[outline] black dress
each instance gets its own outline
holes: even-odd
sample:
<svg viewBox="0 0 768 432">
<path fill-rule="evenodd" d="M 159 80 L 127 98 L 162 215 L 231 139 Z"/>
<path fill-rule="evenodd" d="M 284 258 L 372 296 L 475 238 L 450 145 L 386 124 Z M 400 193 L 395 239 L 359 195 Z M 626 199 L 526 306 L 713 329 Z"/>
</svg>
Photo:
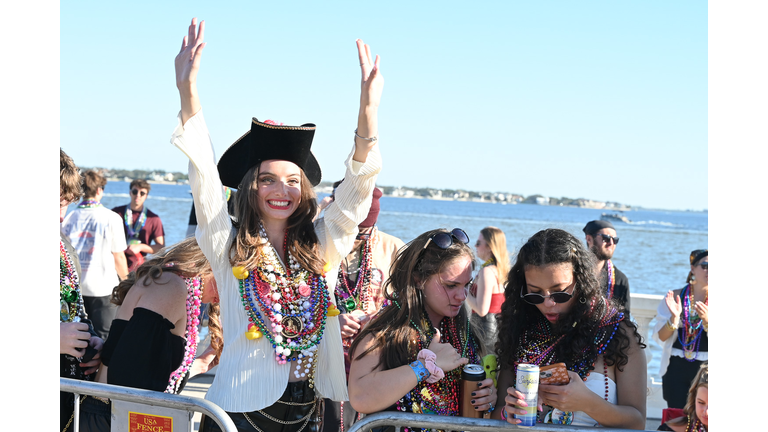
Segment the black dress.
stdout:
<svg viewBox="0 0 768 432">
<path fill-rule="evenodd" d="M 112 324 L 109 336 L 103 347 L 102 354 L 102 363 L 109 367 L 107 381 L 110 384 L 163 392 L 168 386 L 171 373 L 181 365 L 184 354 L 186 339 L 171 333 L 175 326 L 161 315 L 148 309 L 136 307 L 129 321 L 115 319 Z M 108 431 L 111 425 L 111 410 L 110 403 L 88 396 L 81 403 L 81 419 L 80 430 L 85 432 Z M 186 377 L 179 389 L 181 390 L 186 382 Z"/>
</svg>

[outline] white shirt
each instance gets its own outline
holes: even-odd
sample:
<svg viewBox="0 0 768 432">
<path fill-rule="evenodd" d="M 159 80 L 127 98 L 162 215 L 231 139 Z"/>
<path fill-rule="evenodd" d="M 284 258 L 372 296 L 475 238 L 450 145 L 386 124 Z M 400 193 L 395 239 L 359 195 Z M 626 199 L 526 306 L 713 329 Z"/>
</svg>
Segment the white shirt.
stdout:
<svg viewBox="0 0 768 432">
<path fill-rule="evenodd" d="M 220 295 L 221 320 L 223 328 L 224 346 L 216 376 L 205 397 L 229 412 L 249 412 L 271 406 L 281 397 L 288 383 L 291 363 L 277 364 L 274 350 L 266 337 L 248 341 L 245 335 L 249 321 L 240 301 L 238 280 L 233 275 L 228 252 L 236 233 L 228 213 L 224 191 L 215 162 L 212 144 L 201 110 L 182 126 L 180 113 L 177 126 L 170 141 L 189 157 L 189 179 L 194 201 L 198 223 L 195 235 L 202 250 L 212 266 Z M 322 258 L 331 265 L 326 277 L 331 300 L 335 305 L 334 294 L 339 264 L 352 248 L 358 230 L 357 225 L 366 218 L 371 204 L 376 177 L 381 168 L 381 157 L 377 145 L 370 151 L 365 164 L 352 160 L 353 151 L 347 158 L 345 180 L 337 189 L 335 201 L 315 223 L 315 231 L 320 241 Z M 315 389 L 319 396 L 339 401 L 348 400 L 347 388 L 339 321 L 337 316 L 327 318 L 325 331 L 317 352 L 319 356 L 316 366 Z"/>
<path fill-rule="evenodd" d="M 122 220 L 118 214 L 102 206 L 91 208 L 78 208 L 67 215 L 62 223 L 61 230 L 68 238 L 77 252 L 82 271 L 80 285 L 82 295 L 90 297 L 102 297 L 111 295 L 113 288 L 119 283 L 113 253 L 123 252 L 127 247 Z"/>
</svg>

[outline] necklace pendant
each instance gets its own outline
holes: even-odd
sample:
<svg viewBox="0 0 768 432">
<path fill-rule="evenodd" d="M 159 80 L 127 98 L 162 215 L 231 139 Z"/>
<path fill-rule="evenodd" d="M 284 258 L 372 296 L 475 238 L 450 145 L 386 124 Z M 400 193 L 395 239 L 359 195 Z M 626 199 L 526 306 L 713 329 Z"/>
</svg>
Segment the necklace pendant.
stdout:
<svg viewBox="0 0 768 432">
<path fill-rule="evenodd" d="M 684 351 L 684 355 L 686 359 L 691 360 L 695 359 L 696 355 L 697 354 L 692 351 Z"/>
<path fill-rule="evenodd" d="M 344 305 L 348 313 L 356 309 L 356 303 L 354 299 L 352 298 L 348 298 L 345 302 L 345 304 Z"/>
<path fill-rule="evenodd" d="M 63 300 L 61 300 L 60 311 L 60 318 L 61 322 L 65 322 L 69 320 L 70 316 L 70 312 L 68 304 Z"/>
<path fill-rule="evenodd" d="M 291 339 L 295 338 L 300 335 L 304 327 L 303 323 L 300 318 L 293 316 L 285 316 L 281 321 L 282 329 L 281 334 L 285 337 Z"/>
</svg>

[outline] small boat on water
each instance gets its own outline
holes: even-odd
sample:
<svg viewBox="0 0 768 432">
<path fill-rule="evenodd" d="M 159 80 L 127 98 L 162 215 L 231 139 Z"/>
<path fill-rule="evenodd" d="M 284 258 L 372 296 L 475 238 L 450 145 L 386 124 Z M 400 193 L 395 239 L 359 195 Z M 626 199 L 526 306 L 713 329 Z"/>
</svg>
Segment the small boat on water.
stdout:
<svg viewBox="0 0 768 432">
<path fill-rule="evenodd" d="M 628 224 L 632 223 L 630 219 L 627 218 L 624 214 L 620 213 L 602 213 L 601 218 L 601 220 L 612 221 L 616 221 L 623 222 Z"/>
</svg>

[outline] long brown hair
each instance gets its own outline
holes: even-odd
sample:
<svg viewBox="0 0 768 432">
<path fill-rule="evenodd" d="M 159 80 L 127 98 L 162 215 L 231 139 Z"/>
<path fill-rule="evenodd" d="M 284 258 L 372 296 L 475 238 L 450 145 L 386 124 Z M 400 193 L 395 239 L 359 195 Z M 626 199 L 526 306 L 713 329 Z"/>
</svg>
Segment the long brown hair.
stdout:
<svg viewBox="0 0 768 432">
<path fill-rule="evenodd" d="M 502 230 L 496 227 L 490 226 L 482 229 L 480 233 L 488 245 L 497 271 L 499 285 L 503 288 L 507 281 L 508 273 L 510 269 L 510 260 L 506 242 L 506 238 Z"/>
<path fill-rule="evenodd" d="M 259 230 L 262 217 L 259 212 L 258 199 L 258 187 L 257 182 L 259 171 L 258 165 L 247 171 L 238 187 L 235 202 L 235 220 L 234 225 L 237 229 L 236 237 L 230 248 L 230 263 L 234 266 L 238 265 L 248 268 L 254 267 L 258 261 L 260 249 L 264 246 L 260 239 Z M 304 171 L 300 169 L 301 173 L 301 200 L 297 208 L 288 219 L 288 237 L 287 242 L 294 257 L 302 267 L 316 274 L 322 273 L 324 261 L 320 255 L 319 241 L 314 229 L 313 221 L 318 209 L 316 195 Z"/>
<path fill-rule="evenodd" d="M 360 342 L 370 333 L 374 339 L 373 344 L 364 352 L 356 356 L 357 361 L 376 349 L 381 349 L 381 354 L 377 368 L 382 365 L 385 371 L 401 366 L 409 362 L 409 342 L 419 337 L 417 330 L 412 327 L 411 323 L 422 323 L 424 307 L 421 291 L 424 285 L 430 277 L 441 272 L 449 264 L 462 257 L 469 257 L 474 268 L 474 256 L 470 247 L 466 244 L 454 241 L 447 249 L 441 249 L 432 242 L 425 248 L 429 239 L 439 232 L 449 233 L 443 228 L 426 232 L 420 235 L 401 249 L 391 267 L 390 274 L 384 290 L 386 299 L 391 303 L 365 327 L 355 339 L 350 349 L 350 353 L 354 353 Z M 466 308 L 462 307 L 456 319 L 457 324 L 468 322 Z M 462 334 L 470 330 L 464 328 Z M 396 301 L 400 306 L 392 304 Z"/>
<path fill-rule="evenodd" d="M 692 421 L 699 420 L 696 415 L 696 403 L 698 390 L 700 387 L 704 387 L 708 388 L 708 362 L 701 363 L 701 365 L 699 370 L 692 381 L 687 397 L 686 403 L 683 409 L 685 416 L 671 420 L 667 423 L 676 424 L 686 424 L 689 419 Z"/>
<path fill-rule="evenodd" d="M 119 283 L 112 291 L 111 302 L 117 305 L 121 305 L 131 288 L 140 280 L 145 287 L 157 282 L 164 272 L 171 272 L 183 278 L 199 277 L 204 278 L 213 274 L 210 264 L 200 248 L 195 237 L 189 237 L 176 244 L 165 247 L 151 259 L 146 261 L 142 264 L 124 280 Z M 216 351 L 215 363 L 217 363 L 223 346 L 218 304 L 209 304 L 208 310 L 209 316 L 209 329 L 211 336 L 211 345 Z"/>
</svg>

